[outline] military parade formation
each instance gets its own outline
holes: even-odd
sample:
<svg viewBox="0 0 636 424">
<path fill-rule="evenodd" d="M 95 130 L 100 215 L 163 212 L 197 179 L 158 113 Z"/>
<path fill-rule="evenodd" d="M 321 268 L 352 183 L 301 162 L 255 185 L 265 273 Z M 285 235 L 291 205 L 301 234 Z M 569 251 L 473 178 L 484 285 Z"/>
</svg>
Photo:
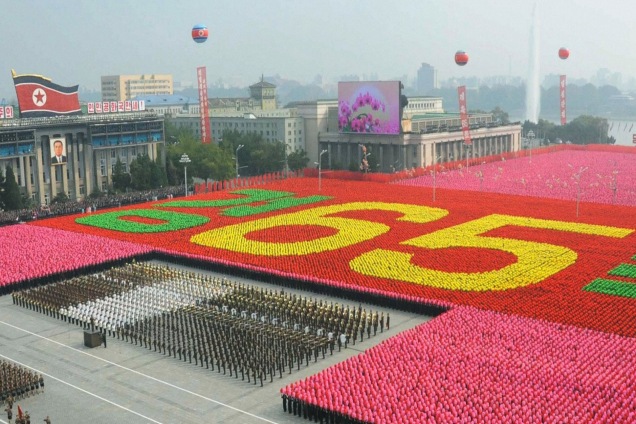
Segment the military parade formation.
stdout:
<svg viewBox="0 0 636 424">
<path fill-rule="evenodd" d="M 381 332 L 390 325 L 390 315 L 383 312 L 367 310 L 360 306 L 343 305 L 279 290 L 274 290 L 152 262 L 133 262 L 124 266 L 13 293 L 13 303 L 101 333 L 104 345 L 108 336 L 209 369 L 260 385 L 310 363 Z"/>
</svg>

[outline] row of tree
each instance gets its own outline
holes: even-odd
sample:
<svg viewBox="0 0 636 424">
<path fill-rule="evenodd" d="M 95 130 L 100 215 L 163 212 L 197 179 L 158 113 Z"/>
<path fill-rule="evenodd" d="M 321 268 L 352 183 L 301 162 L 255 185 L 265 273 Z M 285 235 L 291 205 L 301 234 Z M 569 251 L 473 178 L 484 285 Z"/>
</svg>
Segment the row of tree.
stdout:
<svg viewBox="0 0 636 424">
<path fill-rule="evenodd" d="M 184 154 L 188 155 L 191 161 L 188 165 L 188 176 L 208 180 L 226 180 L 239 176 L 253 176 L 271 172 L 283 171 L 287 168 L 295 171 L 306 167 L 309 161 L 305 150 L 291 151 L 286 151 L 286 144 L 281 141 L 267 142 L 260 134 L 252 133 L 240 133 L 236 131 L 225 131 L 218 143 L 202 144 L 198 138 L 190 131 L 183 129 L 178 130 L 166 120 L 165 129 L 168 142 L 166 156 L 167 183 L 174 185 L 183 183 L 184 168 L 185 164 L 179 162 Z"/>
<path fill-rule="evenodd" d="M 609 126 L 607 119 L 591 116 L 584 115 L 578 117 L 565 125 L 557 125 L 547 120 L 539 119 L 538 124 L 526 120 L 523 124 L 523 134 L 527 139 L 529 134 L 531 134 L 544 145 L 551 143 L 556 143 L 560 141 L 575 144 L 615 144 L 616 140 L 613 136 L 608 136 Z"/>
</svg>

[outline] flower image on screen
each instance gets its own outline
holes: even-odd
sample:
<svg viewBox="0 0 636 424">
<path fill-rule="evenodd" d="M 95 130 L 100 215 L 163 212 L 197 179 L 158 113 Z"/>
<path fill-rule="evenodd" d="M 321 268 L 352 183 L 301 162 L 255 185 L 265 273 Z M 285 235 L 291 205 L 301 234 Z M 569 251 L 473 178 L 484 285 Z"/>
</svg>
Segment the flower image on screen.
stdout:
<svg viewBox="0 0 636 424">
<path fill-rule="evenodd" d="M 339 131 L 345 133 L 400 134 L 399 112 L 400 86 L 400 81 L 386 81 L 376 82 L 339 82 L 338 91 L 339 109 L 338 113 L 339 123 Z"/>
</svg>

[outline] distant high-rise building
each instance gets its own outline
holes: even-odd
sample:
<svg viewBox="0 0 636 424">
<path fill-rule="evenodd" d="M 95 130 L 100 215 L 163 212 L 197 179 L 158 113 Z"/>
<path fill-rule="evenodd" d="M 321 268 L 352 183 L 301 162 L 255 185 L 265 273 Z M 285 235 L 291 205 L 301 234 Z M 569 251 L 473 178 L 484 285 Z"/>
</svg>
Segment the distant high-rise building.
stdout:
<svg viewBox="0 0 636 424">
<path fill-rule="evenodd" d="M 437 76 L 437 70 L 432 66 L 427 63 L 423 63 L 417 73 L 417 90 L 418 94 L 423 95 L 438 87 Z"/>
<path fill-rule="evenodd" d="M 130 100 L 138 96 L 149 95 L 170 95 L 174 94 L 173 78 L 171 74 L 144 74 L 140 75 L 124 75 L 102 76 L 101 81 L 102 101 L 121 101 Z"/>
</svg>

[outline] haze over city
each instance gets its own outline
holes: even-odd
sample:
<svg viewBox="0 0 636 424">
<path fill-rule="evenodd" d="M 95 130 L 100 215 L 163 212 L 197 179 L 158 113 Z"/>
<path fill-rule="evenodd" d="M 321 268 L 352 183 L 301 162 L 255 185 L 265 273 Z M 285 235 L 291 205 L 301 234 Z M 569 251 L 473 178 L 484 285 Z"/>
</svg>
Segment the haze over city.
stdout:
<svg viewBox="0 0 636 424">
<path fill-rule="evenodd" d="M 439 80 L 477 76 L 482 78 L 497 75 L 527 78 L 529 47 L 533 8 L 536 2 L 540 35 L 539 70 L 541 75 L 565 73 L 571 79 L 592 77 L 601 67 L 620 74 L 625 85 L 636 75 L 636 62 L 624 58 L 636 36 L 631 20 L 636 11 L 636 4 L 630 2 L 581 0 L 576 2 L 562 0 L 533 2 L 518 0 L 503 2 L 459 0 L 440 2 L 405 1 L 394 3 L 379 0 L 302 2 L 275 0 L 263 2 L 250 0 L 177 2 L 164 0 L 91 2 L 73 0 L 33 1 L 2 1 L 3 21 L 0 31 L 3 69 L 0 73 L 0 98 L 15 99 L 15 92 L 10 72 L 42 74 L 63 85 L 80 84 L 80 89 L 99 90 L 102 75 L 170 73 L 184 87 L 194 84 L 196 66 L 207 66 L 208 82 L 240 87 L 250 85 L 262 75 L 275 75 L 304 82 L 315 81 L 320 74 L 323 83 L 335 83 L 344 76 L 356 75 L 366 79 L 414 79 L 422 61 L 437 68 Z M 206 44 L 192 42 L 190 30 L 197 22 L 207 25 L 211 34 Z M 456 50 L 464 50 L 471 56 L 468 65 L 459 68 L 452 59 Z M 563 46 L 569 48 L 572 56 L 566 61 L 558 59 L 557 50 Z"/>
</svg>

